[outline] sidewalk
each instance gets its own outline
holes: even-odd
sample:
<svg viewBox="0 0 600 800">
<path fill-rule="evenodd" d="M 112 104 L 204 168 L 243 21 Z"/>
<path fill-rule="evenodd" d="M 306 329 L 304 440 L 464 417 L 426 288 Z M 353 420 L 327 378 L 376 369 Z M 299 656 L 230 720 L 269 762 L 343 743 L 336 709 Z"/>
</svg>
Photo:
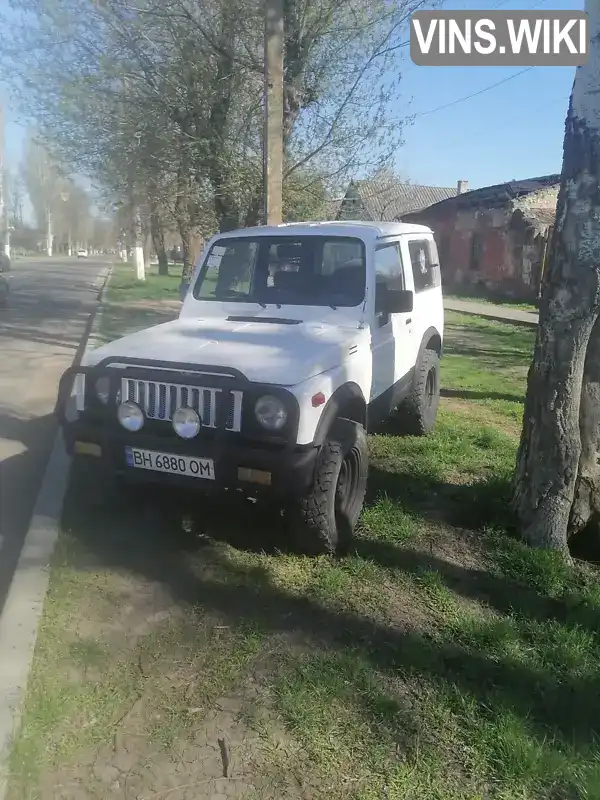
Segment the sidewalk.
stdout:
<svg viewBox="0 0 600 800">
<path fill-rule="evenodd" d="M 478 303 L 464 300 L 444 299 L 444 306 L 446 311 L 454 311 L 467 314 L 477 315 L 494 320 L 533 327 L 537 327 L 538 323 L 538 314 L 508 307 L 489 303 Z"/>
</svg>

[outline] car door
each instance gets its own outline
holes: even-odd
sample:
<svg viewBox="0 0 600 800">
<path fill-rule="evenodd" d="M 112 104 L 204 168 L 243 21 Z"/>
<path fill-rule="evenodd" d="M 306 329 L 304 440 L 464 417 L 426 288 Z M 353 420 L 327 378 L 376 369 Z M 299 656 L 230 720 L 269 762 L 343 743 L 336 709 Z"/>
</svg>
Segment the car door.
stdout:
<svg viewBox="0 0 600 800">
<path fill-rule="evenodd" d="M 414 335 L 418 347 L 428 328 L 433 327 L 441 334 L 443 330 L 443 305 L 439 259 L 436 245 L 432 236 L 414 235 L 403 237 L 401 249 L 403 260 L 413 281 L 414 293 Z"/>
<path fill-rule="evenodd" d="M 411 378 L 414 364 L 413 317 L 412 313 L 400 313 L 388 314 L 381 310 L 381 299 L 389 285 L 396 289 L 413 290 L 412 273 L 404 269 L 399 242 L 394 241 L 378 244 L 375 251 L 375 274 L 376 278 L 375 311 L 371 332 L 371 344 L 373 364 L 372 375 L 371 400 L 378 398 L 388 391 L 392 396 Z"/>
</svg>

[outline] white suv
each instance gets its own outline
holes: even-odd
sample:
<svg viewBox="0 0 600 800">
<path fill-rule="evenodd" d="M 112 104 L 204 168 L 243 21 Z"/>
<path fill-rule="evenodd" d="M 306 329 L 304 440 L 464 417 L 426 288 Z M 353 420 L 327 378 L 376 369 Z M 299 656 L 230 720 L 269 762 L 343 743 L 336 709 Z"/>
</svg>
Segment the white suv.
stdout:
<svg viewBox="0 0 600 800">
<path fill-rule="evenodd" d="M 116 340 L 91 352 L 86 365 L 69 369 L 62 379 L 57 406 L 69 452 L 97 456 L 111 477 L 181 484 L 193 489 L 240 489 L 252 498 L 267 492 L 285 509 L 298 545 L 312 552 L 332 552 L 348 541 L 360 514 L 366 489 L 368 460 L 366 432 L 397 409 L 396 419 L 406 434 L 424 435 L 434 427 L 439 399 L 439 362 L 442 352 L 444 314 L 439 261 L 433 233 L 425 226 L 397 223 L 317 222 L 249 228 L 216 235 L 209 241 L 184 292 L 179 318 Z M 69 418 L 65 410 L 73 392 L 77 411 Z"/>
</svg>

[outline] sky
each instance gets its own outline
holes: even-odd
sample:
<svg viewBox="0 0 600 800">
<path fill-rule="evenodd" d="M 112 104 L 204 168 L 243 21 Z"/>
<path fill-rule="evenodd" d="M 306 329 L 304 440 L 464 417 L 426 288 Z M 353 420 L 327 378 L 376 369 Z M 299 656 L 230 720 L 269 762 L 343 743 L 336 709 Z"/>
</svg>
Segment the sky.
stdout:
<svg viewBox="0 0 600 800">
<path fill-rule="evenodd" d="M 397 153 L 396 169 L 414 183 L 452 187 L 460 180 L 468 180 L 470 189 L 512 180 L 561 172 L 564 124 L 575 71 L 574 67 L 537 67 L 524 72 L 522 67 L 423 67 L 412 64 L 407 47 L 400 65 L 404 83 L 404 95 L 394 116 L 405 117 L 408 102 L 408 113 L 415 116 L 414 122 L 404 130 L 405 145 Z M 582 0 L 448 0 L 443 5 L 444 9 L 482 10 L 499 9 L 581 10 L 585 6 Z M 511 76 L 515 77 L 474 97 L 442 110 L 426 113 L 498 83 Z"/>
<path fill-rule="evenodd" d="M 517 67 L 423 67 L 412 64 L 407 46 L 399 55 L 398 66 L 401 73 L 403 88 L 402 97 L 390 109 L 390 117 L 401 119 L 414 115 L 414 121 L 404 128 L 404 145 L 398 150 L 395 166 L 399 173 L 414 183 L 453 187 L 459 179 L 468 181 L 470 189 L 516 179 L 522 179 L 560 172 L 565 118 L 575 70 L 569 67 L 537 67 L 526 71 Z M 485 10 L 502 9 L 579 10 L 583 8 L 583 0 L 445 0 L 443 9 Z M 15 170 L 20 160 L 25 131 L 17 122 L 14 111 L 6 104 L 6 165 Z M 451 107 L 438 110 L 440 106 L 451 103 Z M 461 100 L 480 92 L 476 97 Z"/>
</svg>

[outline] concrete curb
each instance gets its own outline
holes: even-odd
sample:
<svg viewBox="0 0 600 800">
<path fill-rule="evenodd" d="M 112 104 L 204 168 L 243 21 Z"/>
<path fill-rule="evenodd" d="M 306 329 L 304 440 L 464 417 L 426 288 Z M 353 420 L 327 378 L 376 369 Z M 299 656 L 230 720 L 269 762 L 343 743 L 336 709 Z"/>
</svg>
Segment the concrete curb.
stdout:
<svg viewBox="0 0 600 800">
<path fill-rule="evenodd" d="M 59 531 L 63 501 L 68 485 L 70 461 L 65 449 L 61 430 L 56 435 L 33 512 L 30 524 L 0 618 L 0 800 L 5 800 L 9 784 L 8 762 L 14 734 L 19 729 L 24 698 L 36 641 L 39 621 L 42 614 L 50 576 L 50 562 Z M 95 332 L 100 318 L 102 298 L 112 270 L 112 266 L 101 273 L 95 285 L 99 289 L 97 303 L 84 332 L 81 343 L 73 362 L 78 364 L 97 343 Z"/>
</svg>

